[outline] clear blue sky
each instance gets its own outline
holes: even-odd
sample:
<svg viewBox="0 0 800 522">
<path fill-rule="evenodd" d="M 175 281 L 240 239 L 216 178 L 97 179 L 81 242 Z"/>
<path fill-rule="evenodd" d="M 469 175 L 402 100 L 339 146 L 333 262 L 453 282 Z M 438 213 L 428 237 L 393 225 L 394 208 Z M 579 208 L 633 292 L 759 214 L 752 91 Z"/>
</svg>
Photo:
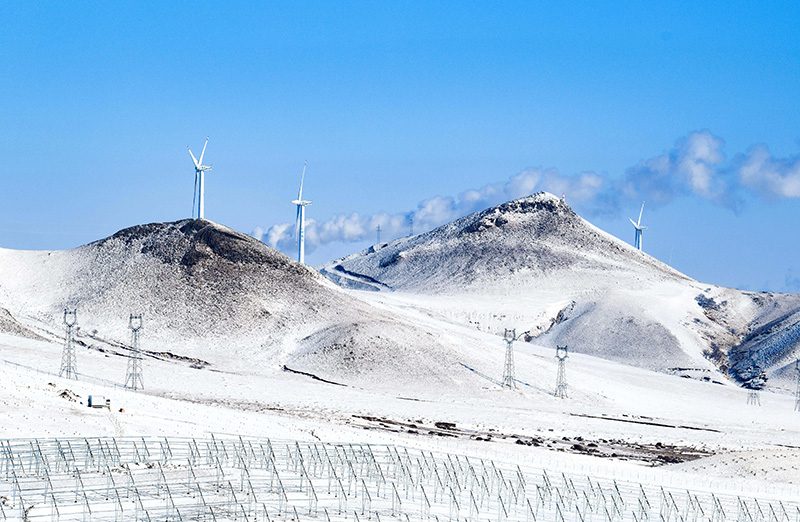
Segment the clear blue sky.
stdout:
<svg viewBox="0 0 800 522">
<path fill-rule="evenodd" d="M 465 190 L 501 186 L 529 168 L 554 169 L 535 190 L 568 186 L 567 200 L 588 220 L 629 242 L 634 236 L 629 221 L 645 199 L 645 250 L 701 281 L 750 289 L 800 292 L 800 246 L 795 238 L 800 204 L 800 9 L 795 2 L 423 2 L 263 2 L 214 4 L 150 2 L 7 2 L 0 5 L 0 247 L 26 249 L 63 249 L 98 239 L 130 225 L 190 217 L 194 171 L 185 146 L 198 151 L 209 134 L 206 218 L 257 235 L 295 219 L 293 205 L 303 161 L 309 159 L 305 197 L 314 201 L 307 215 L 329 231 L 346 216 L 422 214 L 423 203 L 437 196 L 452 198 L 448 216 L 472 209 L 458 198 Z M 311 241 L 307 258 L 312 265 L 362 248 L 370 242 L 356 234 L 352 242 L 333 241 Z M 589 191 L 577 176 L 590 171 L 598 186 Z M 418 220 L 418 230 L 436 224 L 436 216 Z M 388 225 L 383 240 L 402 232 Z M 280 247 L 292 254 L 284 233 Z"/>
</svg>

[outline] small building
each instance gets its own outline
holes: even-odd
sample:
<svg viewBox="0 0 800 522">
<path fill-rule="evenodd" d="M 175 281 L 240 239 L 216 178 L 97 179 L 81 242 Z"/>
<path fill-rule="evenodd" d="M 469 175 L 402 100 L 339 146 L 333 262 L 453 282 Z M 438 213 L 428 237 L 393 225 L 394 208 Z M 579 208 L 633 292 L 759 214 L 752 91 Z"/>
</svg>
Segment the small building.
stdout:
<svg viewBox="0 0 800 522">
<path fill-rule="evenodd" d="M 110 410 L 111 401 L 102 396 L 94 395 L 90 395 L 88 398 L 88 407 L 93 408 L 107 408 Z"/>
</svg>

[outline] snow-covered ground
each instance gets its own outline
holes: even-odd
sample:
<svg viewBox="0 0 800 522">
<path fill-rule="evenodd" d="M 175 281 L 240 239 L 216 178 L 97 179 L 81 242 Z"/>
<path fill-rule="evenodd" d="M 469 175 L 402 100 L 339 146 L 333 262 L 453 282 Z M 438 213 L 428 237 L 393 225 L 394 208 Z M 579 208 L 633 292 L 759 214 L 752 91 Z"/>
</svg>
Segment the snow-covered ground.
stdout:
<svg viewBox="0 0 800 522">
<path fill-rule="evenodd" d="M 62 345 L 4 335 L 0 339 L 1 371 L 0 408 L 2 437 L 107 436 L 199 436 L 212 433 L 312 440 L 388 443 L 453 452 L 536 466 L 633 477 L 670 468 L 698 471 L 707 477 L 731 477 L 800 485 L 800 413 L 793 411 L 795 397 L 785 389 L 761 393 L 761 406 L 747 406 L 747 392 L 726 382 L 713 372 L 708 372 L 709 380 L 659 373 L 580 354 L 571 354 L 567 361 L 568 399 L 553 397 L 557 367 L 553 349 L 516 342 L 516 376 L 520 382 L 516 390 L 506 390 L 461 365 L 446 368 L 461 385 L 450 390 L 391 380 L 372 386 L 340 386 L 272 368 L 254 368 L 247 372 L 223 367 L 198 369 L 185 362 L 150 359 L 144 361 L 145 392 L 135 392 L 108 385 L 125 381 L 126 359 L 82 347 L 77 350 L 78 382 L 57 378 Z M 462 328 L 463 351 L 483 350 L 485 363 L 473 369 L 499 381 L 503 371 L 504 343 L 495 335 Z M 99 394 L 112 399 L 111 411 L 87 409 L 87 396 Z M 453 423 L 452 428 L 438 428 L 435 423 Z"/>
<path fill-rule="evenodd" d="M 510 269 L 504 278 L 492 272 L 452 289 L 421 279 L 416 287 L 391 291 L 345 290 L 265 247 L 211 222 L 188 221 L 132 228 L 111 238 L 70 252 L 0 252 L 0 439 L 79 437 L 249 437 L 293 441 L 384 445 L 491 461 L 504 469 L 544 470 L 619 482 L 785 501 L 800 499 L 800 422 L 791 375 L 771 380 L 758 405 L 748 405 L 748 392 L 732 383 L 701 351 L 710 338 L 721 339 L 724 328 L 776 328 L 770 322 L 792 314 L 796 296 L 751 295 L 698 283 L 591 230 L 604 243 L 599 250 L 589 244 L 582 259 L 570 259 L 556 244 L 546 256 L 573 268 L 544 270 L 544 276 Z M 145 310 L 145 327 L 142 335 L 144 391 L 123 390 L 128 359 L 127 313 Z M 64 306 L 78 306 L 77 381 L 58 377 L 64 338 L 61 314 Z M 504 328 L 529 333 L 528 342 L 515 342 L 516 389 L 500 388 L 505 353 Z M 571 346 L 566 365 L 568 398 L 554 397 L 557 365 L 553 345 L 567 341 Z M 87 408 L 89 395 L 111 399 L 111 410 Z M 623 261 L 633 256 L 641 269 L 627 270 Z M 493 224 L 506 218 L 491 213 Z M 607 340 L 593 346 L 593 336 Z M 295 285 L 308 295 L 296 296 Z M 603 249 L 617 253 L 603 258 Z"/>
</svg>

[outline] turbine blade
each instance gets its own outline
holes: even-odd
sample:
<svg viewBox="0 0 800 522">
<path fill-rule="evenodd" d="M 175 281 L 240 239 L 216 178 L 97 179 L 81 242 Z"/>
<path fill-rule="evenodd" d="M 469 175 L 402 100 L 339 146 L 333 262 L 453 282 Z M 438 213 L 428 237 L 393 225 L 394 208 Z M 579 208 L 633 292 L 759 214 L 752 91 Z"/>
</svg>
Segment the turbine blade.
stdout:
<svg viewBox="0 0 800 522">
<path fill-rule="evenodd" d="M 207 145 L 209 138 L 210 137 L 207 137 L 198 163 L 200 165 L 202 165 L 202 163 L 204 155 Z"/>
<path fill-rule="evenodd" d="M 301 177 L 301 182 L 298 195 L 298 201 L 302 201 L 302 193 L 304 181 L 304 177 L 306 169 L 307 164 L 307 160 L 304 162 L 304 166 L 303 171 Z"/>
<path fill-rule="evenodd" d="M 188 145 L 187 148 L 193 160 L 195 167 L 198 168 L 199 166 L 198 160 L 195 157 L 191 151 L 191 150 Z"/>
<path fill-rule="evenodd" d="M 639 218 L 637 224 L 638 225 L 640 225 L 643 211 L 644 205 L 644 201 L 643 203 L 640 212 Z"/>
<path fill-rule="evenodd" d="M 638 229 L 638 226 L 636 222 L 634 222 L 630 217 L 629 219 L 631 223 L 632 223 L 634 227 Z"/>
</svg>

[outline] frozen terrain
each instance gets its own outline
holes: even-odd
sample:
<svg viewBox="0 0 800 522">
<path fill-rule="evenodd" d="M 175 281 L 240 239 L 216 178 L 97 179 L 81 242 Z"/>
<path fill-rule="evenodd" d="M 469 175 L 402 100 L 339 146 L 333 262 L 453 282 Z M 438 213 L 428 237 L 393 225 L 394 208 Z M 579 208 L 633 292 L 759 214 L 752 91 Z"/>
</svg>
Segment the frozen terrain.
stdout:
<svg viewBox="0 0 800 522">
<path fill-rule="evenodd" d="M 800 352 L 800 298 L 796 295 L 745 292 L 697 282 L 593 226 L 572 211 L 566 203 L 550 194 L 540 193 L 461 218 L 429 232 L 383 244 L 323 265 L 320 271 L 340 286 L 379 293 L 373 297 L 365 292 L 364 297 L 398 307 L 412 307 L 438 318 L 501 334 L 506 327 L 526 333 L 526 338 L 544 346 L 568 345 L 571 350 L 661 371 L 733 369 L 732 376 L 743 383 L 752 377 L 754 366 L 768 371 L 769 377 L 795 377 L 787 370 Z"/>
<path fill-rule="evenodd" d="M 554 196 L 537 195 L 471 216 L 421 236 L 402 239 L 327 265 L 323 271 L 341 283 L 361 290 L 344 289 L 255 240 L 209 221 L 193 220 L 135 227 L 69 252 L 0 252 L 0 438 L 26 448 L 32 439 L 118 437 L 198 438 L 223 437 L 315 442 L 383 445 L 490 461 L 504 469 L 587 477 L 634 490 L 640 482 L 649 493 L 661 487 L 720 495 L 734 503 L 737 496 L 789 502 L 800 498 L 800 413 L 794 411 L 792 372 L 778 370 L 793 349 L 791 327 L 798 297 L 747 293 L 700 284 L 587 224 Z M 747 354 L 741 341 L 773 351 L 772 377 L 758 397 L 761 405 L 747 405 L 748 393 L 721 371 L 729 352 Z M 142 336 L 144 391 L 123 390 L 129 354 L 128 314 L 142 312 L 146 323 Z M 63 308 L 78 308 L 77 381 L 57 377 L 64 340 Z M 515 342 L 516 390 L 498 387 L 504 364 L 503 328 L 526 332 L 527 342 Z M 553 345 L 568 343 L 567 399 L 554 398 L 557 365 Z M 90 409 L 85 405 L 90 394 L 111 399 L 111 409 Z M 380 517 L 389 520 L 389 497 L 384 497 Z M 433 509 L 441 520 L 449 499 Z M 789 347 L 779 354 L 777 339 Z"/>
<path fill-rule="evenodd" d="M 347 294 L 310 268 L 297 263 L 248 236 L 205 220 L 187 220 L 179 222 L 151 224 L 129 228 L 103 240 L 70 251 L 48 252 L 0 250 L 0 328 L 12 334 L 60 341 L 64 308 L 77 308 L 79 344 L 92 349 L 124 356 L 129 348 L 128 316 L 142 313 L 150 357 L 185 360 L 192 364 L 257 373 L 283 367 L 324 374 L 344 382 L 380 382 L 390 372 L 433 385 L 454 385 L 450 375 L 438 367 L 443 360 L 453 364 L 464 359 L 454 353 L 446 339 L 431 329 L 407 322 L 388 311 L 381 311 Z"/>
</svg>

